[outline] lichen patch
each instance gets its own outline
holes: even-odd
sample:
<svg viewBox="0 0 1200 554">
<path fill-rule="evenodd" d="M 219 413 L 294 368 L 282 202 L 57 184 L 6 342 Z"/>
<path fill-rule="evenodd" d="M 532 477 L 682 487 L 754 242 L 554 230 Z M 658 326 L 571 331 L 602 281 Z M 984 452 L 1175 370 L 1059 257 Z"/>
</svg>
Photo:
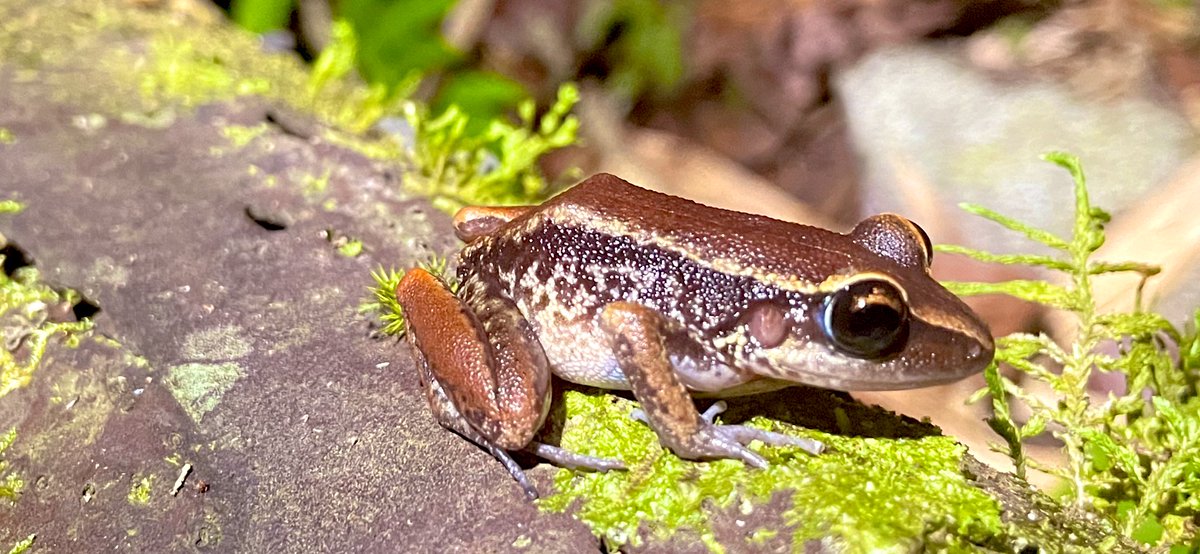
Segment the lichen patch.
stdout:
<svg viewBox="0 0 1200 554">
<path fill-rule="evenodd" d="M 168 371 L 168 378 L 164 381 L 174 397 L 195 423 L 199 424 L 204 416 L 216 408 L 224 394 L 230 390 L 245 374 L 241 365 L 233 362 L 215 363 L 189 363 L 173 366 Z"/>
</svg>

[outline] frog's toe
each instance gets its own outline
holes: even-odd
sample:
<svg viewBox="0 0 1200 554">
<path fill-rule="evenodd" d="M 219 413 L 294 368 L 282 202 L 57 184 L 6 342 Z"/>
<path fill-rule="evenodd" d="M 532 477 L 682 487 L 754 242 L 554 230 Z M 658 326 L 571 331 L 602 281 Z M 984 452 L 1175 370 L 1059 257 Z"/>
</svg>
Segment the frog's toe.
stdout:
<svg viewBox="0 0 1200 554">
<path fill-rule="evenodd" d="M 480 441 L 473 437 L 467 437 L 469 438 L 484 448 L 502 463 L 521 487 L 529 500 L 535 500 L 539 498 L 539 494 L 536 488 L 520 466 L 511 456 L 507 451 L 485 440 Z"/>
<path fill-rule="evenodd" d="M 766 468 L 769 464 L 763 457 L 747 448 L 738 438 L 737 433 L 730 430 L 730 426 L 707 424 L 681 444 L 676 445 L 672 448 L 679 457 L 691 459 L 738 459 L 750 466 L 760 469 Z"/>
<path fill-rule="evenodd" d="M 727 405 L 724 400 L 719 400 L 708 407 L 701 415 L 706 422 L 720 428 L 726 434 L 741 445 L 747 445 L 752 441 L 757 440 L 772 446 L 781 446 L 796 447 L 814 455 L 820 454 L 824 449 L 823 443 L 812 439 L 797 437 L 747 426 L 743 425 L 718 425 L 713 422 L 716 416 L 726 411 Z"/>
<path fill-rule="evenodd" d="M 718 400 L 711 405 L 703 412 L 700 415 L 703 420 L 712 425 L 716 416 L 726 411 L 727 405 L 724 400 Z M 650 424 L 648 417 L 644 411 L 639 408 L 635 408 L 630 413 L 630 417 L 635 420 L 648 424 Z"/>
<path fill-rule="evenodd" d="M 612 470 L 619 470 L 628 469 L 622 460 L 590 456 L 571 452 L 560 447 L 532 441 L 526 449 L 539 457 L 549 461 L 558 466 L 573 469 L 589 469 L 595 471 L 606 472 Z"/>
<path fill-rule="evenodd" d="M 741 425 L 720 425 L 708 424 L 684 443 L 675 447 L 676 453 L 682 457 L 691 459 L 724 458 L 738 459 L 750 466 L 760 469 L 767 467 L 768 463 L 762 456 L 750 450 L 746 445 L 755 440 L 774 446 L 787 446 L 800 448 L 812 454 L 819 454 L 824 448 L 823 444 L 815 440 L 792 436 Z"/>
<path fill-rule="evenodd" d="M 796 447 L 814 455 L 820 454 L 824 449 L 824 444 L 818 441 L 802 437 L 798 437 L 742 425 L 724 425 L 719 428 L 722 428 L 738 442 L 742 444 L 747 444 L 755 439 L 769 445 Z"/>
<path fill-rule="evenodd" d="M 718 400 L 708 407 L 704 412 L 700 414 L 705 421 L 711 424 L 713 423 L 716 416 L 726 411 L 727 405 L 724 400 Z"/>
</svg>

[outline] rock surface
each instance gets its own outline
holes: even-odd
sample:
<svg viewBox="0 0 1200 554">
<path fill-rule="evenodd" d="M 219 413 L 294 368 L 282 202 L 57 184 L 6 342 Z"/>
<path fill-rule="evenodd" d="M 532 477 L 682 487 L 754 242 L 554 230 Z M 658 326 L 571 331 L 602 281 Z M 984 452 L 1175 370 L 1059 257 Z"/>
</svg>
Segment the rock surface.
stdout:
<svg viewBox="0 0 1200 554">
<path fill-rule="evenodd" d="M 178 113 L 162 128 L 121 122 L 132 114 L 102 109 L 102 99 L 57 101 L 59 88 L 107 82 L 91 59 L 147 48 L 148 38 L 116 25 L 92 28 L 88 44 L 58 60 L 41 60 L 29 68 L 13 62 L 11 45 L 0 58 L 0 124 L 14 139 L 0 148 L 0 195 L 27 205 L 20 215 L 0 217 L 0 232 L 25 253 L 48 282 L 77 289 L 98 307 L 95 335 L 112 341 L 86 341 L 76 350 L 54 346 L 30 386 L 0 399 L 0 427 L 17 426 L 18 440 L 4 455 L 29 484 L 13 508 L 0 508 L 0 544 L 9 545 L 35 532 L 38 552 L 86 552 L 128 548 L 146 553 L 211 548 L 221 551 L 294 552 L 338 551 L 501 552 L 528 540 L 526 551 L 589 551 L 597 539 L 566 515 L 542 516 L 487 455 L 439 428 L 429 416 L 405 347 L 393 339 L 373 338 L 368 318 L 356 313 L 376 264 L 406 264 L 452 245 L 447 218 L 423 200 L 403 196 L 392 173 L 360 155 L 267 123 L 285 118 L 276 106 L 249 98 Z M 0 2 L 4 21 L 44 17 L 58 6 Z M 239 148 L 222 129 L 266 124 L 271 130 Z M 330 238 L 355 237 L 370 246 L 361 257 L 342 256 Z M 185 464 L 191 468 L 178 494 L 171 491 Z M 302 182 L 324 181 L 323 191 L 306 194 Z M 20 44 L 20 37 L 8 36 L 1 44 Z"/>
</svg>

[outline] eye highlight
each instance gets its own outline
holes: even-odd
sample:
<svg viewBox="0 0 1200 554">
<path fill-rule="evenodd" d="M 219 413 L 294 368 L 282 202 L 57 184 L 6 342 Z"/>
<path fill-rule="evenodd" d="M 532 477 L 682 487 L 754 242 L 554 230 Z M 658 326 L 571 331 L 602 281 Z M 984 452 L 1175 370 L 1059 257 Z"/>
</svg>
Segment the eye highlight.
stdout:
<svg viewBox="0 0 1200 554">
<path fill-rule="evenodd" d="M 848 284 L 828 297 L 824 303 L 821 321 L 823 330 L 837 348 L 847 353 L 861 358 L 874 359 L 884 358 L 900 350 L 907 340 L 909 324 L 909 313 L 903 293 L 896 285 L 884 279 L 868 278 Z"/>
<path fill-rule="evenodd" d="M 747 312 L 745 321 L 750 335 L 764 348 L 773 348 L 779 346 L 786 338 L 790 330 L 786 315 L 781 307 L 768 303 L 759 303 L 751 306 Z"/>
</svg>

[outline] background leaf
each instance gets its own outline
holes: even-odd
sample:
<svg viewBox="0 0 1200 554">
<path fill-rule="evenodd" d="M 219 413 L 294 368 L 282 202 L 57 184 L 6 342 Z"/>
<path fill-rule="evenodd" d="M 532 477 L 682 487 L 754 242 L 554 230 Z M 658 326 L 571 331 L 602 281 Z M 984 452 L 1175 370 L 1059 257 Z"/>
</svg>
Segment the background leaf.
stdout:
<svg viewBox="0 0 1200 554">
<path fill-rule="evenodd" d="M 240 26 L 252 32 L 263 33 L 286 27 L 290 19 L 292 10 L 294 6 L 294 0 L 232 0 L 230 4 L 230 16 Z"/>
</svg>

